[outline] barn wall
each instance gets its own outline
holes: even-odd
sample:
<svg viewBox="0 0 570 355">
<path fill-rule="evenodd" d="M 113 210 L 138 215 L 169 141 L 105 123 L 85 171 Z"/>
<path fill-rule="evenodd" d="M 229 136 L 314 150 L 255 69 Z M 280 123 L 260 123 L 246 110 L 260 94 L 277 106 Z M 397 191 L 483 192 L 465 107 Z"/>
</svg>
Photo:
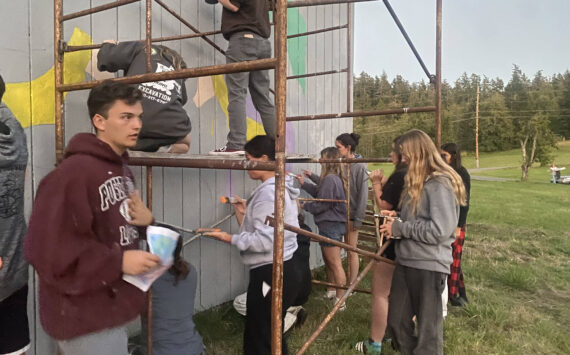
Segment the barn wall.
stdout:
<svg viewBox="0 0 570 355">
<path fill-rule="evenodd" d="M 42 178 L 53 169 L 55 161 L 53 47 L 53 2 L 46 0 L 1 1 L 0 8 L 0 69 L 0 73 L 8 84 L 4 100 L 21 122 L 27 134 L 30 158 L 26 188 L 26 212 L 29 217 L 35 191 Z M 246 196 L 257 184 L 249 179 L 244 171 L 171 168 L 153 168 L 153 210 L 157 219 L 188 228 L 208 226 L 230 212 L 230 207 L 217 202 L 219 196 L 235 195 Z M 196 308 L 200 310 L 225 302 L 246 290 L 247 268 L 242 264 L 235 248 L 209 239 L 196 240 L 185 248 L 185 256 L 198 269 L 199 277 Z M 191 154 L 203 154 L 226 143 L 227 130 L 227 97 L 225 83 L 222 76 L 186 80 L 189 101 L 186 107 L 192 121 Z M 64 24 L 64 40 L 71 44 L 99 43 L 105 39 L 136 40 L 144 38 L 144 1 L 69 21 Z M 347 82 L 345 73 L 287 81 L 287 116 L 347 111 L 346 94 Z M 288 75 L 347 68 L 346 29 L 288 40 Z M 352 119 L 292 122 L 287 124 L 287 152 L 316 154 L 323 148 L 334 144 L 334 139 L 338 134 L 352 131 Z M 347 23 L 347 4 L 288 9 L 288 35 Z M 168 0 L 164 2 L 203 32 L 220 29 L 221 7 L 208 5 L 201 1 Z M 200 38 L 164 43 L 181 53 L 189 67 L 226 63 L 224 56 Z M 91 131 L 86 105 L 87 91 L 66 93 L 64 104 L 65 134 L 66 143 L 75 133 Z M 85 51 L 66 54 L 64 64 L 65 82 L 70 83 L 100 77 L 92 58 L 97 52 Z M 54 345 L 41 329 L 35 295 L 37 282 L 31 270 L 29 312 L 33 341 L 29 354 L 54 354 Z M 192 33 L 188 29 L 157 4 L 153 3 L 153 37 Z M 104 4 L 110 0 L 65 0 L 64 14 Z M 248 97 L 248 138 L 262 132 L 259 117 Z M 138 185 L 143 191 L 145 184 L 144 168 L 133 167 Z M 312 246 L 311 265 L 316 266 L 322 262 L 317 244 Z M 317 165 L 296 164 L 287 167 L 295 173 L 305 169 L 319 170 Z M 238 230 L 234 220 L 225 222 L 221 227 L 230 232 Z M 221 35 L 210 36 L 224 50 L 228 44 Z"/>
</svg>

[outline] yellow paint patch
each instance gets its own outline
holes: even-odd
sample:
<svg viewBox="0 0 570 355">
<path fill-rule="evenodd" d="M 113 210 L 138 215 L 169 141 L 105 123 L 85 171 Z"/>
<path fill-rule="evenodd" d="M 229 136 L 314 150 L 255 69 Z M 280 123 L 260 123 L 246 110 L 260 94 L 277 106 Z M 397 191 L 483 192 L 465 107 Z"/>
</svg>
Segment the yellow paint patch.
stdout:
<svg viewBox="0 0 570 355">
<path fill-rule="evenodd" d="M 31 125 L 50 124 L 55 124 L 55 94 L 54 69 L 52 66 L 47 72 L 30 82 L 14 83 L 6 83 L 6 93 L 3 100 L 6 104 L 20 121 L 23 127 L 27 127 Z M 79 51 L 65 54 L 64 63 L 64 83 L 75 83 L 85 80 L 85 69 L 91 57 L 91 51 Z M 90 36 L 78 28 L 74 28 L 72 36 L 68 43 L 70 45 L 87 45 L 92 44 L 92 40 Z"/>
<path fill-rule="evenodd" d="M 229 116 L 227 108 L 229 102 L 228 97 L 227 87 L 224 79 L 222 75 L 215 75 L 211 77 L 214 89 L 215 95 L 217 99 L 219 104 L 223 111 L 226 118 L 226 125 L 229 126 Z M 247 140 L 251 139 L 257 135 L 265 135 L 263 125 L 257 122 L 253 119 L 247 116 Z"/>
</svg>

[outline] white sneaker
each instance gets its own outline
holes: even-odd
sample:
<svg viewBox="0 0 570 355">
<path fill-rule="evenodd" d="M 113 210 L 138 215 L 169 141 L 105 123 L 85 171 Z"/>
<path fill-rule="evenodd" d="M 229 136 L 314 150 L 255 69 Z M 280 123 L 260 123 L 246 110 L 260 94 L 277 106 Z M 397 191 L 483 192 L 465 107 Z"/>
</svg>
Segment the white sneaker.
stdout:
<svg viewBox="0 0 570 355">
<path fill-rule="evenodd" d="M 339 311 L 344 311 L 346 308 L 346 303 L 343 303 L 340 307 L 338 311 L 341 312 Z M 338 302 L 339 304 L 340 299 L 335 297 L 335 306 Z"/>
<path fill-rule="evenodd" d="M 324 298 L 328 299 L 332 299 L 336 297 L 336 290 L 327 290 L 324 296 Z"/>
<path fill-rule="evenodd" d="M 245 151 L 243 150 L 229 148 L 226 146 L 213 150 L 208 153 L 210 155 L 231 156 L 236 156 L 245 155 Z"/>
<path fill-rule="evenodd" d="M 289 331 L 295 323 L 297 320 L 297 315 L 287 311 L 285 315 L 284 322 L 283 333 L 285 333 Z"/>
</svg>

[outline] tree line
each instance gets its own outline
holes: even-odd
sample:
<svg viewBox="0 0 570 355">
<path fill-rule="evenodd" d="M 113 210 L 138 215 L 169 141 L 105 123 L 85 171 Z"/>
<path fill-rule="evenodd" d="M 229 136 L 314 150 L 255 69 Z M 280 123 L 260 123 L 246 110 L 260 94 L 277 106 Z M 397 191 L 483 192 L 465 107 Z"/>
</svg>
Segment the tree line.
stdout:
<svg viewBox="0 0 570 355">
<path fill-rule="evenodd" d="M 442 142 L 457 142 L 464 151 L 475 151 L 475 119 L 477 86 L 479 86 L 479 150 L 489 152 L 507 150 L 517 148 L 521 150 L 521 165 L 524 181 L 529 167 L 535 162 L 546 164 L 552 161 L 556 141 L 570 138 L 570 71 L 547 78 L 540 70 L 531 78 L 522 72 L 518 66 L 514 64 L 511 77 L 506 85 L 501 78 L 492 79 L 474 73 L 469 76 L 465 73 L 452 84 L 446 81 L 442 82 Z M 433 106 L 435 91 L 434 86 L 424 81 L 411 83 L 398 75 L 390 82 L 385 73 L 378 77 L 362 72 L 354 81 L 354 110 L 364 111 L 406 107 Z M 365 156 L 387 156 L 390 152 L 392 140 L 400 134 L 412 128 L 421 129 L 435 137 L 435 124 L 434 113 L 415 113 L 386 116 L 354 117 L 354 131 L 362 135 L 358 150 Z"/>
</svg>

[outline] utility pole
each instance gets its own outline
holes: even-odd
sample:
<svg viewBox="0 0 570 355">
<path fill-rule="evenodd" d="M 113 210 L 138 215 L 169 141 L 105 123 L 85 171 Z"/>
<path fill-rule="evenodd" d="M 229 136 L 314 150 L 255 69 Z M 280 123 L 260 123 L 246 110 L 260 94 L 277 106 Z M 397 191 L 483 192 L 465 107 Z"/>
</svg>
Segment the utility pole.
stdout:
<svg viewBox="0 0 570 355">
<path fill-rule="evenodd" d="M 479 88 L 480 90 L 479 85 L 477 85 L 476 100 L 476 114 L 475 141 L 475 150 L 476 168 L 479 168 L 479 143 L 478 145 L 479 137 Z"/>
</svg>

